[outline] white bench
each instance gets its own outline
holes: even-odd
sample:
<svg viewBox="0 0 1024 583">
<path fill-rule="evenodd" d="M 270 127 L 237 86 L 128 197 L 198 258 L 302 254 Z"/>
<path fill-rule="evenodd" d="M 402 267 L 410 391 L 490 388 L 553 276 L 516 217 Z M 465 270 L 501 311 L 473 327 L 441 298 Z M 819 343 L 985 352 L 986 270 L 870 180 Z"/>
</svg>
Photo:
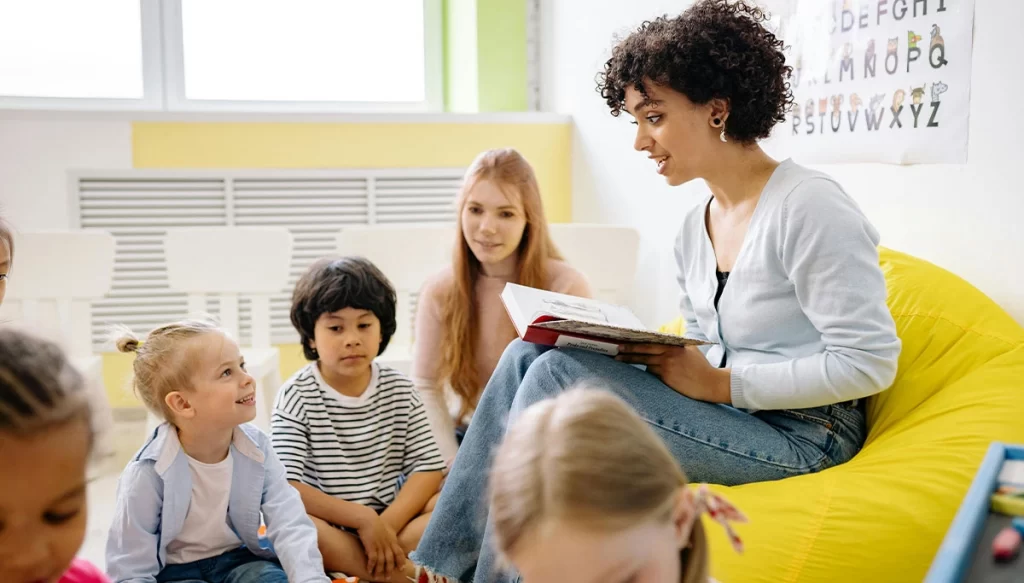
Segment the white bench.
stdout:
<svg viewBox="0 0 1024 583">
<path fill-rule="evenodd" d="M 9 275 L 8 293 L 1 320 L 10 319 L 41 335 L 57 342 L 66 350 L 73 364 L 82 371 L 88 385 L 95 437 L 94 454 L 97 461 L 109 459 L 113 455 L 112 430 L 113 420 L 103 380 L 103 364 L 101 355 L 94 353 L 91 321 L 92 313 L 91 302 L 104 297 L 111 290 L 115 253 L 115 239 L 103 230 L 49 230 L 16 232 L 15 237 L 15 255 Z"/>
<path fill-rule="evenodd" d="M 271 344 L 270 321 L 270 297 L 287 287 L 293 242 L 289 230 L 278 227 L 192 227 L 168 229 L 165 241 L 165 252 L 169 284 L 172 289 L 188 294 L 188 310 L 193 316 L 207 313 L 207 296 L 216 297 L 219 301 L 218 319 L 221 326 L 240 343 L 239 300 L 243 296 L 249 299 L 251 307 L 250 343 L 241 347 L 248 371 L 257 382 L 256 425 L 268 432 L 273 400 L 281 384 L 279 349 Z M 148 419 L 149 431 L 160 421 L 151 412 Z"/>
<path fill-rule="evenodd" d="M 420 290 L 427 279 L 451 262 L 455 233 L 454 225 L 414 225 L 391 224 L 387 225 L 359 225 L 342 229 L 337 238 L 339 254 L 349 256 L 362 256 L 374 263 L 388 278 L 396 290 L 397 301 L 396 312 L 397 329 L 385 353 L 378 357 L 378 361 L 406 374 L 411 374 L 412 356 L 416 302 Z"/>
</svg>

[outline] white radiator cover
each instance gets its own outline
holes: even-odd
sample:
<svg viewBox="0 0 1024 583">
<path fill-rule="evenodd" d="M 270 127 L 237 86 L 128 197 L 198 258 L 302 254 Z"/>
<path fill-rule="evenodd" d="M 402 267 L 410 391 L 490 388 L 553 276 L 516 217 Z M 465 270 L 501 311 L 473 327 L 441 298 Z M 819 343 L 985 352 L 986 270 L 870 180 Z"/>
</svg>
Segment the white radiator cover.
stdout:
<svg viewBox="0 0 1024 583">
<path fill-rule="evenodd" d="M 161 323 L 181 318 L 187 314 L 185 295 L 169 290 L 163 248 L 163 236 L 168 228 L 191 226 L 246 226 L 269 225 L 287 227 L 295 238 L 289 287 L 271 299 L 271 330 L 274 343 L 290 343 L 299 341 L 289 321 L 290 295 L 295 281 L 314 259 L 336 254 L 336 233 L 346 225 L 398 223 L 451 224 L 455 219 L 454 201 L 464 173 L 464 168 L 425 168 L 421 169 L 272 170 L 155 170 L 79 171 L 71 174 L 71 228 L 96 228 L 108 230 L 117 241 L 113 289 L 106 299 L 93 303 L 92 337 L 96 350 L 109 350 L 108 333 L 113 324 L 123 324 L 142 335 Z M 241 301 L 240 328 L 243 343 L 248 335 L 248 301 Z M 209 311 L 216 315 L 216 303 L 210 302 Z"/>
</svg>

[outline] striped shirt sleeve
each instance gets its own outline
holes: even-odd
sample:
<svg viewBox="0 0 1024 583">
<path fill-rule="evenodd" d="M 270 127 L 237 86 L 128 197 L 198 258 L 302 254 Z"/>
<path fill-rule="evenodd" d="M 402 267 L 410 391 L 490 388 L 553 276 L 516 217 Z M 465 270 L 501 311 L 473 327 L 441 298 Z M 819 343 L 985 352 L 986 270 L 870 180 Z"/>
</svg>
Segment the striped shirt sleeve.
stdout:
<svg viewBox="0 0 1024 583">
<path fill-rule="evenodd" d="M 300 393 L 293 384 L 288 384 L 280 390 L 276 400 L 271 419 L 271 439 L 274 450 L 286 470 L 287 480 L 308 483 L 304 478 L 304 469 L 309 453 L 309 426 L 306 420 L 304 401 Z"/>
</svg>

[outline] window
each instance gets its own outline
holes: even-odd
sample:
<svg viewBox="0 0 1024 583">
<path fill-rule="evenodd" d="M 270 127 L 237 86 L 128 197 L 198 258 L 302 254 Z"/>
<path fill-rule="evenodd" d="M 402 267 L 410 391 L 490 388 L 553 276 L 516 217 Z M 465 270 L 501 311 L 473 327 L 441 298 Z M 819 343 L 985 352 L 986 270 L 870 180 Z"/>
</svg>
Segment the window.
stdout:
<svg viewBox="0 0 1024 583">
<path fill-rule="evenodd" d="M 425 100 L 425 52 L 422 2 L 418 0 L 377 0 L 373 2 L 339 2 L 335 0 L 292 0 L 287 4 L 241 0 L 222 0 L 216 1 L 182 0 L 182 41 L 184 52 L 184 92 L 187 99 L 294 101 L 417 102 Z"/>
<path fill-rule="evenodd" d="M 156 23 L 157 12 L 152 4 L 147 8 L 137 0 L 95 0 L 88 2 L 69 0 L 0 0 L 0 105 L 19 107 L 32 106 L 57 107 L 70 105 L 68 101 L 94 107 L 137 107 L 148 104 L 158 105 L 152 85 L 158 70 L 146 76 L 144 62 L 159 46 L 143 42 L 143 27 L 146 22 Z"/>
<path fill-rule="evenodd" d="M 280 111 L 441 110 L 441 0 L 205 0 L 0 0 L 0 108 L 137 109 L 175 111 Z"/>
</svg>

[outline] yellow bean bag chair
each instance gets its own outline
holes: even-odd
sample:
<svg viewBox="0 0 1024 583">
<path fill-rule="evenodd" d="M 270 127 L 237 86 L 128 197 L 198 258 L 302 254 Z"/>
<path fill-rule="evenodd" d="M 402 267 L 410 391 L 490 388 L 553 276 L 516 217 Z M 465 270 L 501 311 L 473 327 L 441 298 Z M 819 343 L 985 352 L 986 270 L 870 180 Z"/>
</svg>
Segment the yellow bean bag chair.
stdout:
<svg viewBox="0 0 1024 583">
<path fill-rule="evenodd" d="M 846 464 L 812 475 L 729 488 L 717 487 L 751 518 L 750 524 L 737 528 L 747 548 L 743 555 L 733 553 L 721 529 L 707 523 L 711 549 L 712 575 L 724 583 L 757 582 L 836 582 L 865 583 L 922 580 L 990 442 L 1024 443 L 1024 329 L 995 303 L 962 279 L 923 260 L 882 248 L 880 262 L 888 283 L 888 303 L 903 343 L 896 380 L 890 389 L 868 400 L 868 434 L 863 451 Z M 666 332 L 682 333 L 679 319 L 662 328 Z"/>
</svg>

